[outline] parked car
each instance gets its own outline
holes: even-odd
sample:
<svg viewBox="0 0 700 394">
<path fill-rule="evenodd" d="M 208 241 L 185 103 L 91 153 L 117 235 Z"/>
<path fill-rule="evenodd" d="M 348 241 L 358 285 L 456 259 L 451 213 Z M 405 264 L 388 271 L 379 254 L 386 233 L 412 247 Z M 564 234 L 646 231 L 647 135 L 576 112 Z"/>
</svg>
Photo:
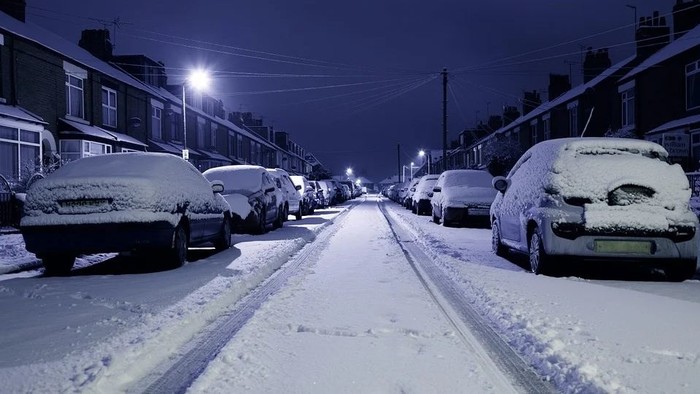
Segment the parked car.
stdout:
<svg viewBox="0 0 700 394">
<path fill-rule="evenodd" d="M 154 153 L 120 153 L 84 158 L 68 163 L 43 179 L 36 180 L 28 189 L 20 227 L 27 249 L 41 258 L 47 274 L 62 274 L 71 271 L 76 255 L 88 253 L 139 251 L 160 251 L 166 267 L 179 267 L 186 261 L 187 246 L 212 242 L 219 251 L 231 246 L 230 207 L 220 194 L 224 189 L 221 182 L 210 183 L 189 163 L 173 155 Z"/>
<path fill-rule="evenodd" d="M 531 148 L 521 157 L 507 176 L 494 178 L 493 185 L 499 192 L 491 208 L 492 242 L 494 252 L 499 255 L 511 250 L 529 255 L 530 268 L 535 274 L 553 272 L 573 258 L 585 260 L 619 260 L 655 265 L 664 269 L 668 278 L 675 281 L 692 277 L 695 273 L 698 248 L 696 231 L 698 219 L 689 208 L 690 190 L 688 180 L 680 166 L 669 164 L 667 151 L 659 145 L 648 141 L 612 138 L 568 138 L 541 142 Z"/>
<path fill-rule="evenodd" d="M 309 215 L 314 213 L 314 206 L 315 192 L 312 187 L 309 180 L 305 176 L 294 175 L 290 176 L 290 177 L 294 184 L 300 187 L 297 189 L 301 199 L 301 209 L 303 215 Z"/>
<path fill-rule="evenodd" d="M 311 179 L 310 183 L 314 190 L 315 194 L 315 200 L 314 209 L 322 209 L 328 206 L 325 195 L 324 191 L 319 182 Z"/>
<path fill-rule="evenodd" d="M 285 213 L 283 213 L 284 220 L 286 221 L 289 214 L 294 215 L 296 220 L 301 220 L 302 216 L 301 207 L 301 197 L 298 192 L 288 173 L 282 169 L 277 168 L 275 169 L 268 169 L 271 175 L 280 181 L 282 190 L 284 191 L 286 200 Z"/>
<path fill-rule="evenodd" d="M 270 173 L 263 167 L 252 165 L 228 165 L 208 169 L 203 174 L 205 178 L 211 181 L 218 181 L 223 182 L 224 188 L 222 195 L 230 205 L 232 226 L 236 232 L 247 232 L 261 234 L 267 232 L 268 226 L 278 228 L 283 226 L 283 217 L 279 207 L 276 182 Z"/>
<path fill-rule="evenodd" d="M 416 190 L 416 187 L 420 180 L 420 178 L 413 178 L 409 183 L 409 185 L 404 197 L 402 204 L 406 209 L 412 209 L 412 203 L 413 195 Z"/>
<path fill-rule="evenodd" d="M 422 176 L 415 188 L 416 189 L 412 196 L 411 201 L 412 211 L 418 215 L 427 214 L 431 212 L 431 198 L 433 195 L 433 188 L 439 177 L 439 174 L 431 174 Z"/>
<path fill-rule="evenodd" d="M 432 216 L 434 222 L 449 226 L 456 223 L 470 223 L 481 222 L 488 223 L 490 206 L 497 194 L 491 185 L 492 177 L 486 170 L 449 170 L 441 173 L 433 188 L 433 197 L 431 198 Z"/>
<path fill-rule="evenodd" d="M 332 205 L 335 197 L 335 191 L 330 183 L 325 180 L 319 180 L 317 182 L 319 186 L 322 191 L 325 203 L 325 209 Z"/>
</svg>

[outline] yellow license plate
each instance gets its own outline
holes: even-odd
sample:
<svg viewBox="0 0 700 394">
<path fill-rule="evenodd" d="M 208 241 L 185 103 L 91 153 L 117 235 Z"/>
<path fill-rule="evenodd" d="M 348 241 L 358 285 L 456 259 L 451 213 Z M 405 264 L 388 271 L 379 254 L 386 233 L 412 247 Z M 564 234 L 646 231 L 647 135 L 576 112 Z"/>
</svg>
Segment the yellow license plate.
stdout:
<svg viewBox="0 0 700 394">
<path fill-rule="evenodd" d="M 594 247 L 595 252 L 604 253 L 624 253 L 647 254 L 651 254 L 652 248 L 652 242 L 646 241 L 632 241 L 610 240 L 595 240 Z"/>
</svg>

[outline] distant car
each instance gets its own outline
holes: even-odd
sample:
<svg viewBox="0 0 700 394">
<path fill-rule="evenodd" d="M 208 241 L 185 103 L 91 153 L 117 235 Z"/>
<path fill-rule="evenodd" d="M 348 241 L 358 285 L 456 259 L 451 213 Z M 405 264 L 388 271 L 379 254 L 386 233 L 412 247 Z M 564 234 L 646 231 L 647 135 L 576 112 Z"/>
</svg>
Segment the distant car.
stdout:
<svg viewBox="0 0 700 394">
<path fill-rule="evenodd" d="M 303 215 L 309 215 L 314 213 L 314 206 L 315 192 L 308 179 L 305 176 L 294 175 L 290 176 L 295 186 L 299 186 L 298 191 L 301 198 L 301 210 Z"/>
<path fill-rule="evenodd" d="M 409 183 L 409 185 L 403 199 L 402 204 L 406 209 L 412 209 L 412 203 L 413 195 L 416 190 L 416 187 L 420 180 L 420 178 L 413 178 Z"/>
<path fill-rule="evenodd" d="M 432 216 L 434 223 L 441 223 L 445 226 L 460 223 L 470 223 L 481 222 L 488 223 L 490 206 L 496 195 L 491 182 L 493 178 L 486 170 L 449 170 L 441 173 L 433 188 L 433 197 L 431 198 Z"/>
<path fill-rule="evenodd" d="M 699 218 L 689 209 L 690 189 L 688 180 L 681 167 L 667 163 L 668 152 L 660 145 L 647 141 L 617 138 L 567 138 L 541 142 L 524 153 L 507 176 L 494 178 L 493 185 L 499 192 L 491 208 L 492 244 L 495 254 L 502 255 L 511 250 L 529 255 L 530 268 L 535 274 L 556 272 L 558 268 L 575 258 L 583 260 L 612 260 L 659 266 L 665 270 L 668 279 L 678 281 L 692 277 L 696 271 L 698 247 L 696 231 Z"/>
<path fill-rule="evenodd" d="M 155 251 L 160 252 L 166 267 L 179 267 L 186 261 L 187 246 L 212 242 L 220 251 L 231 246 L 230 207 L 219 193 L 223 191 L 222 183 L 209 183 L 197 169 L 177 156 L 157 153 L 119 153 L 85 158 L 68 163 L 46 177 L 33 183 L 28 190 L 20 227 L 28 250 L 41 258 L 47 274 L 62 274 L 70 271 L 77 255 L 89 253 L 138 251 Z"/>
<path fill-rule="evenodd" d="M 439 174 L 431 174 L 422 176 L 415 188 L 416 189 L 412 196 L 411 201 L 412 211 L 418 215 L 429 214 L 431 211 L 431 198 L 433 195 L 433 188 L 439 177 Z"/>
<path fill-rule="evenodd" d="M 288 173 L 282 169 L 277 168 L 275 169 L 268 169 L 272 176 L 279 180 L 286 196 L 286 213 L 283 213 L 285 220 L 289 214 L 294 215 L 296 220 L 301 220 L 302 216 L 301 207 L 301 198 L 296 187 L 292 181 Z"/>
<path fill-rule="evenodd" d="M 236 232 L 246 232 L 260 234 L 267 232 L 268 225 L 277 228 L 283 227 L 283 218 L 278 201 L 277 186 L 275 180 L 264 167 L 252 165 L 228 165 L 208 169 L 203 174 L 205 178 L 211 181 L 222 181 L 224 186 L 223 196 L 229 204 L 232 212 L 231 217 L 233 227 Z"/>
<path fill-rule="evenodd" d="M 333 205 L 333 201 L 335 196 L 335 191 L 330 183 L 324 180 L 317 181 L 317 182 L 323 194 L 325 205 L 324 207 L 327 208 L 332 205 Z"/>
</svg>

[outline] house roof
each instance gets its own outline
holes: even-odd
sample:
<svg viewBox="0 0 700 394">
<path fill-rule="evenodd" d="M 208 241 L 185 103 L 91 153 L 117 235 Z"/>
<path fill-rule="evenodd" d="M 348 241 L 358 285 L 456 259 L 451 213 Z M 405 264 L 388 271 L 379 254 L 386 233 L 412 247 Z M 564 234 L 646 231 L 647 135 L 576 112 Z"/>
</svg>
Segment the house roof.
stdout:
<svg viewBox="0 0 700 394">
<path fill-rule="evenodd" d="M 623 80 L 630 78 L 675 56 L 699 45 L 700 45 L 700 24 L 677 39 L 665 46 L 661 49 L 642 62 L 623 77 L 620 79 Z"/>
<path fill-rule="evenodd" d="M 13 118 L 39 124 L 46 125 L 47 123 L 40 117 L 19 106 L 13 106 L 1 103 L 0 104 L 0 116 Z"/>
<path fill-rule="evenodd" d="M 650 135 L 662 132 L 685 127 L 694 124 L 700 123 L 700 115 L 693 115 L 687 117 L 673 120 L 659 126 L 653 129 L 646 133 L 646 135 Z"/>
<path fill-rule="evenodd" d="M 7 32 L 38 44 L 55 52 L 67 58 L 81 66 L 94 70 L 143 91 L 150 90 L 150 93 L 157 95 L 155 91 L 128 74 L 97 58 L 87 51 L 76 44 L 69 41 L 56 34 L 29 22 L 22 22 L 14 18 L 7 14 L 0 12 L 0 30 Z"/>
</svg>

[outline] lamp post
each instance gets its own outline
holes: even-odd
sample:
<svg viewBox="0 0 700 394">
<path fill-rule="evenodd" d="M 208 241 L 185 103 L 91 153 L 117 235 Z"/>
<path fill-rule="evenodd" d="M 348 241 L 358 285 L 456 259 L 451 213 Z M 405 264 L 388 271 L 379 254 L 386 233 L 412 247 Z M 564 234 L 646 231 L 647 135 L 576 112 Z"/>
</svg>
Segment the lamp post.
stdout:
<svg viewBox="0 0 700 394">
<path fill-rule="evenodd" d="M 187 148 L 187 137 L 186 114 L 186 86 L 188 82 L 195 90 L 203 90 L 208 87 L 210 80 L 208 73 L 204 70 L 199 69 L 193 71 L 189 76 L 182 84 L 182 100 L 183 122 L 183 144 L 182 157 L 185 161 L 189 159 L 189 152 Z"/>
<path fill-rule="evenodd" d="M 413 169 L 415 168 L 414 163 L 415 162 L 411 162 L 410 165 L 410 180 L 413 180 Z"/>
<path fill-rule="evenodd" d="M 430 170 L 431 160 L 430 153 L 428 152 L 427 154 L 424 150 L 420 150 L 419 152 L 419 156 L 422 157 L 424 157 L 427 162 L 427 174 L 431 174 L 431 168 Z"/>
</svg>

